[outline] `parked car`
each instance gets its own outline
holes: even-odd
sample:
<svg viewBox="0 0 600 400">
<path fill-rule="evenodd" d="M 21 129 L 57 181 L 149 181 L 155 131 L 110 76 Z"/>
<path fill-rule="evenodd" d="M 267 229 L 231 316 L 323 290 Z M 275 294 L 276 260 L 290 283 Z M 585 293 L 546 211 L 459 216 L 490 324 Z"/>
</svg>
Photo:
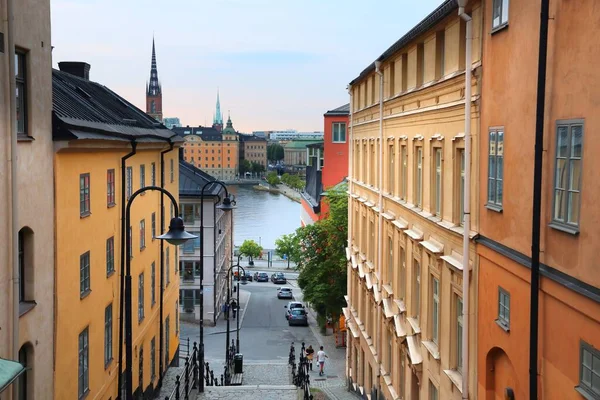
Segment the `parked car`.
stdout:
<svg viewBox="0 0 600 400">
<path fill-rule="evenodd" d="M 282 273 L 273 273 L 271 277 L 271 281 L 275 284 L 286 284 L 287 282 L 287 281 L 284 274 Z"/>
<path fill-rule="evenodd" d="M 286 308 L 285 318 L 288 319 L 293 309 L 300 308 L 304 309 L 304 307 L 303 303 L 299 302 L 291 301 L 285 306 L 283 307 Z"/>
<path fill-rule="evenodd" d="M 282 287 L 278 289 L 277 294 L 277 298 L 280 299 L 291 299 L 293 298 L 292 289 L 287 287 Z"/>
<path fill-rule="evenodd" d="M 251 272 L 246 270 L 245 275 L 242 272 L 242 279 L 243 281 L 245 276 L 245 281 L 251 282 L 253 281 L 253 277 Z"/>
<path fill-rule="evenodd" d="M 293 310 L 292 308 L 290 315 L 288 319 L 288 324 L 289 326 L 296 325 L 308 326 L 308 320 L 306 310 L 303 308 L 294 308 Z"/>
<path fill-rule="evenodd" d="M 267 273 L 265 272 L 259 272 L 256 278 L 256 281 L 259 282 L 267 282 L 269 281 L 269 277 Z"/>
</svg>

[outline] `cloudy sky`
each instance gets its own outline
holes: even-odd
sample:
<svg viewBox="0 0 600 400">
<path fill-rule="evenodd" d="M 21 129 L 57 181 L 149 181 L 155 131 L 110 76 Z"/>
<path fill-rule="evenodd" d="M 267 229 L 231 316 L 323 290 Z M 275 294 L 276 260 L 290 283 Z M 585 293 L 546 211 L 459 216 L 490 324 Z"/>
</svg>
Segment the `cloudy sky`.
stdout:
<svg viewBox="0 0 600 400">
<path fill-rule="evenodd" d="M 349 102 L 346 85 L 393 43 L 439 5 L 441 0 L 168 0 L 52 0 L 52 34 L 54 67 L 60 61 L 85 61 L 91 64 L 90 78 L 109 87 L 141 108 L 145 109 L 145 84 L 149 76 L 152 37 L 155 36 L 159 76 L 163 89 L 163 112 L 165 117 L 179 117 L 184 125 L 212 124 L 217 89 L 220 89 L 223 114 L 230 110 L 235 129 L 243 132 L 292 128 L 300 130 L 323 130 L 323 112 Z"/>
</svg>

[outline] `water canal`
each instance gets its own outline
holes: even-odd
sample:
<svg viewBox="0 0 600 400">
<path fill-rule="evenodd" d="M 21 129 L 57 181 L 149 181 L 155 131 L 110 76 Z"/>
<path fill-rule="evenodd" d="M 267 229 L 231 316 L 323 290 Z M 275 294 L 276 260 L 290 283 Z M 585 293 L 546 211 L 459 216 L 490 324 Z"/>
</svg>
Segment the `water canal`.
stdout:
<svg viewBox="0 0 600 400">
<path fill-rule="evenodd" d="M 234 245 L 239 247 L 247 238 L 261 244 L 264 249 L 274 249 L 276 239 L 282 235 L 294 232 L 300 225 L 300 215 L 301 205 L 283 195 L 254 190 L 251 185 L 229 185 L 228 190 L 236 196 L 237 207 L 234 213 Z"/>
</svg>

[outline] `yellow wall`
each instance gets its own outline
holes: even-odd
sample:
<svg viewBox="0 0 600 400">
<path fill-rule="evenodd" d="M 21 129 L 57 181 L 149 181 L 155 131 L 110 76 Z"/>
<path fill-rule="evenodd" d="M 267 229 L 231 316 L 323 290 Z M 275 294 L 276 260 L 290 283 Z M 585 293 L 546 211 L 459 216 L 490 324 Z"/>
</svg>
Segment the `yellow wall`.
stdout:
<svg viewBox="0 0 600 400">
<path fill-rule="evenodd" d="M 78 391 L 78 335 L 89 326 L 89 386 L 91 398 L 107 399 L 116 395 L 117 377 L 119 296 L 121 181 L 120 160 L 128 149 L 98 149 L 94 151 L 66 150 L 57 153 L 55 159 L 56 213 L 56 344 L 55 399 L 76 398 Z M 132 206 L 131 223 L 133 234 L 131 269 L 132 280 L 133 350 L 133 389 L 138 388 L 138 357 L 140 345 L 144 346 L 144 389 L 150 384 L 150 340 L 156 336 L 156 379 L 159 373 L 159 327 L 160 241 L 151 238 L 151 213 L 156 212 L 156 235 L 160 234 L 160 197 L 158 192 L 147 192 L 136 198 Z M 165 250 L 170 247 L 170 282 L 164 293 L 164 318 L 170 315 L 170 331 L 169 360 L 173 358 L 178 345 L 178 339 L 175 333 L 175 305 L 178 298 L 179 279 L 176 273 L 176 248 L 165 244 Z M 160 185 L 160 149 L 146 150 L 140 147 L 138 153 L 127 161 L 127 166 L 133 166 L 133 191 L 140 188 L 140 163 L 146 166 L 146 185 L 151 185 L 151 163 L 156 162 L 156 184 Z M 105 370 L 104 364 L 104 308 L 113 303 L 113 360 Z M 177 149 L 165 155 L 165 188 L 178 198 L 178 164 Z M 79 177 L 81 173 L 90 173 L 90 215 L 82 218 L 79 213 Z M 90 294 L 80 299 L 80 255 L 90 250 Z M 107 277 L 106 266 L 106 239 L 115 236 L 115 272 Z M 107 208 L 107 191 L 106 178 L 108 169 L 115 169 L 115 206 Z M 138 280 L 140 272 L 144 272 L 144 320 L 138 324 Z M 156 264 L 156 304 L 151 306 L 151 262 Z M 146 220 L 146 248 L 140 251 L 140 219 Z M 167 228 L 170 218 L 170 201 L 165 199 L 165 224 Z M 174 167 L 172 183 L 170 167 L 171 159 Z"/>
</svg>

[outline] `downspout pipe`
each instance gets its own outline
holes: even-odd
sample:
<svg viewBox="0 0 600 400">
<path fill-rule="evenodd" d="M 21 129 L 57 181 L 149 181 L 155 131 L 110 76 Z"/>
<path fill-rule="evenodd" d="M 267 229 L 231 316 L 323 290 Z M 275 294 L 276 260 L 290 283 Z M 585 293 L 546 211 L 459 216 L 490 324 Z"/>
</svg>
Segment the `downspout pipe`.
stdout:
<svg viewBox="0 0 600 400">
<path fill-rule="evenodd" d="M 163 317 L 164 285 L 164 240 L 160 240 L 160 267 L 159 314 L 159 338 L 160 342 L 159 347 L 159 373 L 158 388 L 162 387 L 163 373 L 163 369 L 168 366 L 163 365 L 164 339 Z M 163 190 L 165 185 L 164 178 L 165 174 L 164 161 L 164 155 L 173 150 L 174 146 L 173 142 L 169 138 L 169 148 L 160 152 L 160 186 Z M 161 223 L 161 234 L 165 231 L 164 202 L 164 193 L 161 192 L 160 201 Z"/>
<path fill-rule="evenodd" d="M 530 307 L 530 343 L 529 366 L 529 387 L 530 391 L 529 398 L 533 400 L 538 399 L 538 340 L 539 286 L 541 218 L 541 205 L 543 161 L 543 133 L 545 101 L 548 36 L 549 4 L 549 0 L 541 0 L 538 71 L 535 138 L 534 165 L 532 220 L 532 249 Z"/>
<path fill-rule="evenodd" d="M 383 99 L 384 75 L 381 71 L 381 61 L 376 60 L 375 63 L 375 71 L 379 76 L 379 130 L 378 139 L 379 143 L 378 178 L 378 191 L 379 195 L 378 204 L 379 209 L 378 224 L 378 256 L 377 263 L 379 275 L 378 284 L 379 282 L 378 289 L 381 290 L 382 267 L 383 253 L 383 159 L 384 155 L 383 136 Z M 382 340 L 382 328 L 378 329 L 376 340 L 380 347 L 376 349 L 379 358 L 379 362 L 382 362 L 380 355 L 381 354 Z M 378 321 L 382 320 L 381 312 L 381 308 L 377 306 L 378 314 Z M 380 390 L 380 383 L 378 379 L 377 389 Z M 378 368 L 378 378 L 379 376 L 380 367 Z"/>
<path fill-rule="evenodd" d="M 470 265 L 469 260 L 470 250 L 470 233 L 471 217 L 470 213 L 471 187 L 471 147 L 472 143 L 471 134 L 472 82 L 472 19 L 470 15 L 465 12 L 465 7 L 468 0 L 458 0 L 460 18 L 466 22 L 465 53 L 465 111 L 464 115 L 465 123 L 465 148 L 464 152 L 465 162 L 464 206 L 463 237 L 463 285 L 462 289 L 463 293 L 463 311 L 462 358 L 463 367 L 462 370 L 462 399 L 469 399 L 469 334 L 470 330 L 469 319 L 470 306 L 469 308 L 470 294 L 469 290 L 470 276 Z"/>
<path fill-rule="evenodd" d="M 13 285 L 12 296 L 13 300 L 12 315 L 12 358 L 18 361 L 19 345 L 19 300 L 20 284 L 19 280 L 18 243 L 19 227 L 18 212 L 17 161 L 17 126 L 16 103 L 15 59 L 14 26 L 14 7 L 13 0 L 7 0 L 7 7 L 8 19 L 7 28 L 9 59 L 9 91 L 10 95 L 9 106 L 9 121 L 11 135 L 10 140 L 10 154 L 9 162 L 11 177 L 11 185 L 10 189 L 11 195 L 11 229 L 12 233 L 11 250 L 11 258 L 13 270 Z M 18 385 L 13 385 L 13 395 L 15 399 L 18 397 Z"/>
<path fill-rule="evenodd" d="M 118 360 L 119 364 L 118 387 L 118 393 L 117 398 L 121 399 L 121 390 L 123 382 L 122 372 L 123 374 L 122 362 L 123 358 L 124 326 L 124 300 L 125 278 L 125 254 L 126 242 L 128 235 L 128 231 L 125 220 L 126 202 L 126 160 L 136 154 L 137 144 L 135 140 L 131 140 L 131 151 L 121 158 L 121 231 L 120 262 L 120 273 L 119 322 L 119 336 Z"/>
</svg>

